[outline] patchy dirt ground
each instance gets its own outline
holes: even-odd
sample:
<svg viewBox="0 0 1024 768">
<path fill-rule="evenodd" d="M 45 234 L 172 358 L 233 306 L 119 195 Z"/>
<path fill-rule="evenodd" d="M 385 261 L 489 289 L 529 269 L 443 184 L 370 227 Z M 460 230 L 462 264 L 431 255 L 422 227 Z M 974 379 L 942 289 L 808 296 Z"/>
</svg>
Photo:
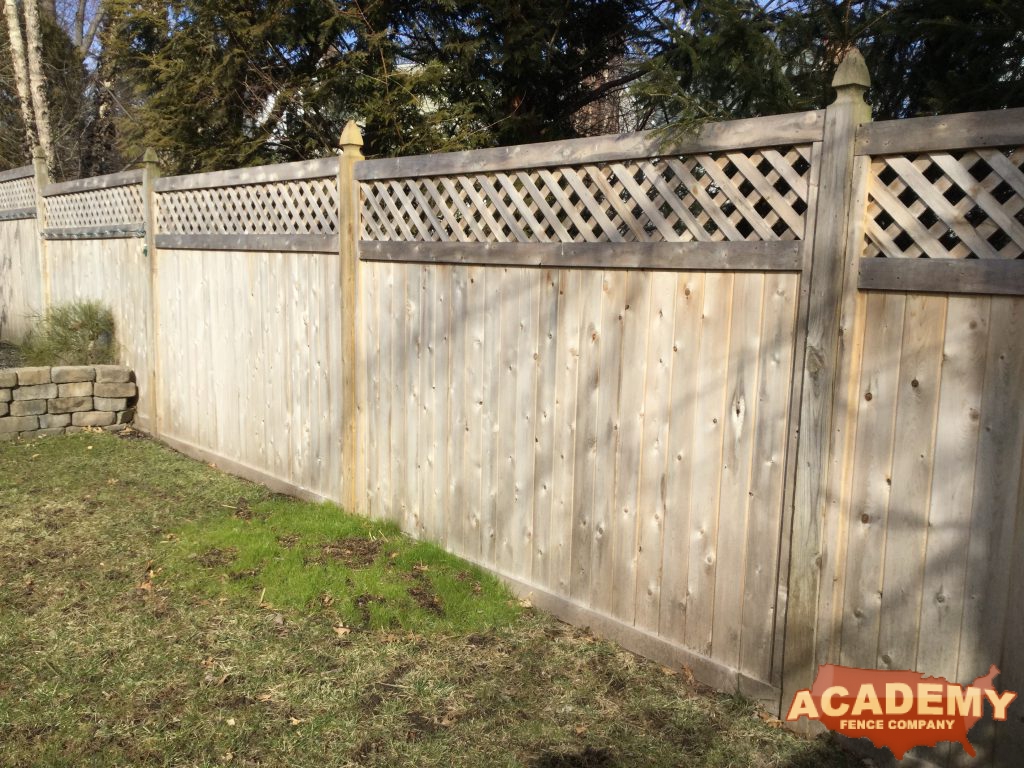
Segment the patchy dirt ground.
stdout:
<svg viewBox="0 0 1024 768">
<path fill-rule="evenodd" d="M 0 342 L 0 369 L 7 368 L 12 368 L 19 367 L 22 363 L 21 355 L 18 348 L 5 342 Z"/>
</svg>

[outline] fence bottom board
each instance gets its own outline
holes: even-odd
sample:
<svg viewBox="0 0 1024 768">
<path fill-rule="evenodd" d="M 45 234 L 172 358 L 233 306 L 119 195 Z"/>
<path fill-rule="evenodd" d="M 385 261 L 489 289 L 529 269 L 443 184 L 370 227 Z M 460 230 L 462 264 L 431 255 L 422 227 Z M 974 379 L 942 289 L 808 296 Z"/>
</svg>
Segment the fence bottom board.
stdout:
<svg viewBox="0 0 1024 768">
<path fill-rule="evenodd" d="M 859 267 L 858 287 L 862 290 L 896 291 L 930 293 L 1002 295 L 1024 296 L 1024 260 L 1016 259 L 999 260 L 906 258 L 862 258 Z"/>
<path fill-rule="evenodd" d="M 778 716 L 782 689 L 767 682 L 753 678 L 737 670 L 661 637 L 584 606 L 572 600 L 498 570 L 491 564 L 460 554 L 461 558 L 477 565 L 501 579 L 517 597 L 529 599 L 532 605 L 571 625 L 586 628 L 596 636 L 616 643 L 632 652 L 675 670 L 687 667 L 698 681 L 717 690 L 732 693 L 739 693 L 756 701 L 766 710 Z"/>
<path fill-rule="evenodd" d="M 718 690 L 739 693 L 755 700 L 771 713 L 779 714 L 781 690 L 772 684 L 759 680 L 665 639 L 590 609 L 571 600 L 496 570 L 493 566 L 462 556 L 501 578 L 517 596 L 528 597 L 535 606 L 574 626 L 586 627 L 596 635 L 619 644 L 626 649 L 673 669 L 688 668 L 697 680 Z M 153 436 L 157 441 L 190 457 L 209 463 L 226 472 L 265 485 L 273 491 L 315 502 L 338 502 L 274 476 L 265 471 L 170 435 L 162 434 Z"/>
<path fill-rule="evenodd" d="M 340 500 L 321 495 L 270 474 L 265 470 L 224 456 L 214 451 L 166 434 L 150 434 L 150 437 L 187 456 L 214 465 L 219 469 L 230 474 L 264 485 L 274 492 L 290 495 L 303 500 L 316 503 L 329 502 L 340 505 Z"/>
</svg>

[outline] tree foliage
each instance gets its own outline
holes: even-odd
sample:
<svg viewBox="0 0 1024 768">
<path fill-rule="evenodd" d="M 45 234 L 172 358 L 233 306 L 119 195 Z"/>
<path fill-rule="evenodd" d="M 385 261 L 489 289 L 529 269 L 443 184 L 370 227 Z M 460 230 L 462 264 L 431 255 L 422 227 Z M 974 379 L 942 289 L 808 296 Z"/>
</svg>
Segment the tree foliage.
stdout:
<svg viewBox="0 0 1024 768">
<path fill-rule="evenodd" d="M 830 79 L 840 57 L 854 44 L 863 51 L 874 81 L 869 97 L 878 119 L 1024 105 L 1024 3 L 1011 0 L 244 0 L 89 0 L 85 3 L 43 3 L 44 47 L 59 177 L 114 171 L 137 162 L 146 147 L 156 147 L 168 172 L 184 172 L 308 158 L 332 153 L 343 123 L 354 118 L 364 127 L 368 155 L 397 155 L 568 138 L 602 130 L 632 130 L 824 107 L 831 99 Z M 27 161 L 19 139 L 21 124 L 4 33 L 0 29 L 0 162 L 10 166 Z M 613 112 L 615 121 L 590 119 Z"/>
</svg>

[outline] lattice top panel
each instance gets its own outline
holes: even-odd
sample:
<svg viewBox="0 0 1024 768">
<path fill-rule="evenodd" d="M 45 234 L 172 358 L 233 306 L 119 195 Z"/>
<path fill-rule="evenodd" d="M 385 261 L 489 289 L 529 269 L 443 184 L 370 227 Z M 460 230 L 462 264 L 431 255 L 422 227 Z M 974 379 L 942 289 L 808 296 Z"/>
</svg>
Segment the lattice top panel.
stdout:
<svg viewBox="0 0 1024 768">
<path fill-rule="evenodd" d="M 163 191 L 158 194 L 158 233 L 175 234 L 330 235 L 338 233 L 338 193 L 336 176 L 321 178 L 186 190 Z"/>
<path fill-rule="evenodd" d="M 36 204 L 35 191 L 35 180 L 32 176 L 24 178 L 11 180 L 0 183 L 0 211 L 34 208 Z"/>
<path fill-rule="evenodd" d="M 47 227 L 56 229 L 94 227 L 108 227 L 114 229 L 140 225 L 144 218 L 142 188 L 141 184 L 128 185 L 49 196 L 45 198 Z"/>
<path fill-rule="evenodd" d="M 803 145 L 786 148 L 736 151 L 531 170 L 367 181 L 361 183 L 361 239 L 373 241 L 562 242 L 797 240 L 803 238 L 810 172 L 810 146 Z"/>
<path fill-rule="evenodd" d="M 964 259 L 1024 259 L 1024 147 L 1009 149 L 978 149 L 876 157 L 872 159 L 865 255 L 869 257 Z"/>
</svg>

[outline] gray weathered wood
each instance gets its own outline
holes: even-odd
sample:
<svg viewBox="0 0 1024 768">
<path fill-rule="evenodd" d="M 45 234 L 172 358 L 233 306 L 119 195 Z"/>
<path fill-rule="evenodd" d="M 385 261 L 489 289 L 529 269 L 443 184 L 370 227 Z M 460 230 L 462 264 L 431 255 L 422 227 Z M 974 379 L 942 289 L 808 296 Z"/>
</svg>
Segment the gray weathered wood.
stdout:
<svg viewBox="0 0 1024 768">
<path fill-rule="evenodd" d="M 231 186 L 262 184 L 266 183 L 331 177 L 336 175 L 339 161 L 337 157 L 328 157 L 318 159 L 246 168 L 167 177 L 159 179 L 155 185 L 156 192 L 203 189 Z"/>
<path fill-rule="evenodd" d="M 135 238 L 145 236 L 145 226 L 143 222 L 137 222 L 121 225 L 106 225 L 79 227 L 47 228 L 42 231 L 42 238 L 50 240 L 73 240 Z"/>
<path fill-rule="evenodd" d="M 272 252 L 335 253 L 338 249 L 338 237 L 334 235 L 298 235 L 294 234 L 280 235 L 229 235 L 207 234 L 188 235 L 172 234 L 156 234 L 155 239 L 156 247 L 161 249 L 210 251 L 215 250 Z"/>
<path fill-rule="evenodd" d="M 782 706 L 800 689 L 811 685 L 816 667 L 817 614 L 823 551 L 822 537 L 826 482 L 832 435 L 832 406 L 838 366 L 840 314 L 847 258 L 847 232 L 854 153 L 855 127 L 870 119 L 870 107 L 862 100 L 870 79 L 860 54 L 854 48 L 843 61 L 833 81 L 838 96 L 826 113 L 817 205 L 830 214 L 817 217 L 814 235 L 806 341 L 801 365 L 803 376 L 790 547 Z"/>
<path fill-rule="evenodd" d="M 439 154 L 368 160 L 361 165 L 357 179 L 367 180 L 558 166 L 657 156 L 775 146 L 820 140 L 824 120 L 824 112 L 813 111 L 775 116 L 706 124 L 693 136 L 670 143 L 654 132 L 623 134 Z"/>
<path fill-rule="evenodd" d="M 0 183 L 26 178 L 34 176 L 35 170 L 32 164 L 0 172 Z"/>
<path fill-rule="evenodd" d="M 20 219 L 35 218 L 36 216 L 36 209 L 33 207 L 27 207 L 25 208 L 11 209 L 0 211 L 0 221 L 7 221 Z"/>
<path fill-rule="evenodd" d="M 860 261 L 858 286 L 862 290 L 880 290 L 931 293 L 1007 295 L 1014 296 L 1024 296 L 1024 260 L 930 259 L 865 258 Z"/>
<path fill-rule="evenodd" d="M 856 132 L 856 155 L 878 155 L 993 146 L 1004 146 L 1024 143 L 1024 108 L 1011 109 L 886 121 L 861 125 Z"/>
<path fill-rule="evenodd" d="M 764 241 L 680 243 L 487 243 L 393 242 L 361 241 L 359 245 L 360 258 L 367 261 L 379 261 L 549 267 L 586 267 L 612 269 L 719 270 L 729 271 L 800 271 L 799 243 L 795 241 Z"/>
<path fill-rule="evenodd" d="M 107 189 L 138 184 L 142 184 L 143 176 L 143 170 L 139 169 L 117 173 L 45 185 L 41 191 L 42 197 L 48 197 L 71 194 L 103 189 Z"/>
</svg>

